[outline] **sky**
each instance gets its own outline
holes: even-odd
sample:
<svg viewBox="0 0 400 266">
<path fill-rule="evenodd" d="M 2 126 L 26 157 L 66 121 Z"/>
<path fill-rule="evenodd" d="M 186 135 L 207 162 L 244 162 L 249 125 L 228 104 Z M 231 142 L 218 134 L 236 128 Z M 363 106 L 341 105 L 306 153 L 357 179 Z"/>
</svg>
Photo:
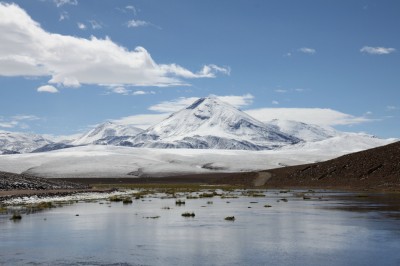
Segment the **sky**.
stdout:
<svg viewBox="0 0 400 266">
<path fill-rule="evenodd" d="M 42 0 L 18 1 L 0 1 L 0 130 L 27 132 L 56 135 L 70 135 L 85 131 L 97 124 L 110 120 L 146 128 L 201 97 L 215 95 L 264 122 L 275 118 L 295 120 L 337 128 L 345 131 L 364 132 L 386 138 L 400 136 L 400 37 L 398 27 L 400 23 L 400 2 L 387 0 L 324 1 L 312 0 L 295 1 L 281 0 L 205 0 L 201 1 L 189 0 Z"/>
</svg>

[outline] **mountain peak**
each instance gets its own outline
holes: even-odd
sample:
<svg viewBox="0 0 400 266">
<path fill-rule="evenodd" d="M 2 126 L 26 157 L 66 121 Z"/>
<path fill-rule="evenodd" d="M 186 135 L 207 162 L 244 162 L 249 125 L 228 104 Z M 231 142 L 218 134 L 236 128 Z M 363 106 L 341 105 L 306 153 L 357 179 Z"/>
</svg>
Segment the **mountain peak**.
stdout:
<svg viewBox="0 0 400 266">
<path fill-rule="evenodd" d="M 299 139 L 284 133 L 275 127 L 267 125 L 255 119 L 243 112 L 228 103 L 224 102 L 215 96 L 208 96 L 197 100 L 189 106 L 181 110 L 174 113 L 166 119 L 148 129 L 133 139 L 131 142 L 133 146 L 147 147 L 194 148 L 240 149 L 269 149 L 299 142 Z"/>
</svg>

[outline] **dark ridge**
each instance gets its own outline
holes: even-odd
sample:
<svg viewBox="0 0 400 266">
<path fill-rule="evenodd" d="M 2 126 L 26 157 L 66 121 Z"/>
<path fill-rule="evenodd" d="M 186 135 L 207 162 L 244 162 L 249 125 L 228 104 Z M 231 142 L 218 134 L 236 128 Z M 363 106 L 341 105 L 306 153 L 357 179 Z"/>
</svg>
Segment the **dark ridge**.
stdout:
<svg viewBox="0 0 400 266">
<path fill-rule="evenodd" d="M 192 104 L 185 109 L 194 109 L 199 106 L 203 101 L 204 103 L 205 98 L 201 98 L 199 99 Z"/>
<path fill-rule="evenodd" d="M 46 152 L 49 151 L 63 149 L 75 147 L 76 146 L 68 144 L 62 143 L 50 143 L 52 144 L 48 144 L 41 147 L 32 151 L 32 153 Z"/>
<path fill-rule="evenodd" d="M 328 161 L 306 165 L 287 167 L 277 169 L 267 170 L 273 175 L 266 184 L 268 186 L 296 186 L 341 187 L 356 188 L 379 189 L 400 189 L 400 142 L 396 142 L 391 144 L 367 150 L 346 155 Z"/>
</svg>

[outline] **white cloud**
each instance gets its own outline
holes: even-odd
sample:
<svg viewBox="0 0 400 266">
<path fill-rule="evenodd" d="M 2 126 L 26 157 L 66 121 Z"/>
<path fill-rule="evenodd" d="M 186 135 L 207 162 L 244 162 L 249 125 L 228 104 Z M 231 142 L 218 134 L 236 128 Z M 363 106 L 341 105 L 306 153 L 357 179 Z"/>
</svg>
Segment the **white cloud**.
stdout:
<svg viewBox="0 0 400 266">
<path fill-rule="evenodd" d="M 113 93 L 125 95 L 129 95 L 130 91 L 131 90 L 127 90 L 125 87 L 119 86 L 117 87 L 113 87 L 109 88 Z"/>
<path fill-rule="evenodd" d="M 137 90 L 139 91 L 135 91 L 131 94 L 134 95 L 143 95 L 152 94 L 156 94 L 156 92 L 154 91 L 149 91 Z"/>
<path fill-rule="evenodd" d="M 164 113 L 160 114 L 142 114 L 125 117 L 112 121 L 121 124 L 129 125 L 133 125 L 139 128 L 146 129 L 151 126 L 156 124 L 167 118 L 170 114 L 168 113 Z"/>
<path fill-rule="evenodd" d="M 280 93 L 286 93 L 289 91 L 285 89 L 275 89 L 275 92 Z"/>
<path fill-rule="evenodd" d="M 299 48 L 298 51 L 303 53 L 310 54 L 315 54 L 316 52 L 316 50 L 312 48 L 302 47 L 303 48 Z"/>
<path fill-rule="evenodd" d="M 396 50 L 395 48 L 377 47 L 376 47 L 365 46 L 360 49 L 360 52 L 365 53 L 371 54 L 374 55 L 380 55 L 389 54 L 395 52 Z"/>
<path fill-rule="evenodd" d="M 28 124 L 30 121 L 34 121 L 42 119 L 34 115 L 15 115 L 6 119 L 5 119 L 2 117 L 0 117 L 0 128 L 16 128 L 25 129 L 29 128 L 29 125 L 25 123 L 27 122 Z"/>
<path fill-rule="evenodd" d="M 33 121 L 36 120 L 40 120 L 40 118 L 34 115 L 16 115 L 11 117 L 13 121 L 14 120 L 20 121 L 23 120 Z"/>
<path fill-rule="evenodd" d="M 262 108 L 260 109 L 246 110 L 245 112 L 257 119 L 261 121 L 266 122 L 276 119 L 291 120 L 298 121 L 311 124 L 315 124 L 325 126 L 350 125 L 363 123 L 372 121 L 372 119 L 364 117 L 363 116 L 359 117 L 348 114 L 343 113 L 335 110 L 325 108 Z"/>
<path fill-rule="evenodd" d="M 127 27 L 129 28 L 133 28 L 146 26 L 150 25 L 150 23 L 142 20 L 138 20 L 132 19 L 127 22 Z"/>
<path fill-rule="evenodd" d="M 400 108 L 396 106 L 391 105 L 387 105 L 389 106 L 386 106 L 386 110 L 389 111 L 399 110 Z"/>
<path fill-rule="evenodd" d="M 78 5 L 78 1 L 76 0 L 53 0 L 53 2 L 57 5 L 55 6 L 60 7 L 64 5 Z"/>
<path fill-rule="evenodd" d="M 279 105 L 279 102 L 275 100 L 273 100 L 272 103 L 274 105 Z"/>
<path fill-rule="evenodd" d="M 81 84 L 95 84 L 109 86 L 113 84 L 118 84 L 132 86 L 159 86 L 188 85 L 181 79 L 196 78 L 213 78 L 218 73 L 229 75 L 230 71 L 228 67 L 220 67 L 212 64 L 204 66 L 198 73 L 192 72 L 176 64 L 157 64 L 145 48 L 141 47 L 130 50 L 115 43 L 110 38 L 100 39 L 93 36 L 89 39 L 50 33 L 43 30 L 37 22 L 33 21 L 25 11 L 15 4 L 0 3 L 0 76 L 51 76 L 50 84 L 61 84 L 68 87 L 77 87 Z"/>
<path fill-rule="evenodd" d="M 39 92 L 55 93 L 58 93 L 59 92 L 58 89 L 53 86 L 49 85 L 45 85 L 40 87 L 36 90 Z"/>
<path fill-rule="evenodd" d="M 78 22 L 77 25 L 79 29 L 84 30 L 87 28 L 85 24 L 80 22 Z"/>
<path fill-rule="evenodd" d="M 137 9 L 132 5 L 128 5 L 124 8 L 127 10 L 132 11 L 135 16 L 136 16 L 137 12 Z"/>
<path fill-rule="evenodd" d="M 17 126 L 18 124 L 18 122 L 16 121 L 6 122 L 0 121 L 0 127 L 5 128 L 13 128 Z"/>
<path fill-rule="evenodd" d="M 95 20 L 89 20 L 89 22 L 91 25 L 92 29 L 96 30 L 98 29 L 102 29 L 102 24 L 98 22 Z"/>
<path fill-rule="evenodd" d="M 60 13 L 59 21 L 61 21 L 69 19 L 69 15 L 68 12 L 64 11 Z"/>
<path fill-rule="evenodd" d="M 165 101 L 155 105 L 149 107 L 148 110 L 164 113 L 169 113 L 177 111 L 186 107 L 190 105 L 200 98 L 198 97 L 181 97 L 171 101 Z M 238 96 L 231 95 L 227 96 L 216 96 L 221 100 L 230 104 L 238 108 L 240 108 L 251 104 L 254 96 L 250 94 L 244 94 L 246 95 Z"/>
</svg>

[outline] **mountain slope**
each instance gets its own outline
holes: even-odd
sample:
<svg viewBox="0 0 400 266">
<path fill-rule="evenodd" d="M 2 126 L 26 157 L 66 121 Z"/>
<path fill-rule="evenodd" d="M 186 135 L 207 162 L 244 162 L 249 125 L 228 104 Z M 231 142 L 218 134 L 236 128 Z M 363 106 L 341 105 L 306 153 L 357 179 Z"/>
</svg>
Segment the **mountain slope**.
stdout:
<svg viewBox="0 0 400 266">
<path fill-rule="evenodd" d="M 272 178 L 267 183 L 267 185 L 294 186 L 324 185 L 350 187 L 375 188 L 400 188 L 400 142 L 396 142 L 391 144 L 371 149 L 345 155 L 334 159 L 319 163 L 289 167 L 279 169 L 269 170 L 272 174 Z"/>
<path fill-rule="evenodd" d="M 96 126 L 96 127 L 70 143 L 72 145 L 77 145 L 75 146 L 82 145 L 92 144 L 98 141 L 107 138 L 117 137 L 124 136 L 135 136 L 143 131 L 143 130 L 133 126 L 129 125 L 122 125 L 111 122 L 106 122 Z"/>
<path fill-rule="evenodd" d="M 285 133 L 296 137 L 306 142 L 312 142 L 324 140 L 333 137 L 340 135 L 341 133 L 332 128 L 319 126 L 318 125 L 308 124 L 301 122 L 289 120 L 274 119 L 267 124 L 278 126 L 279 130 Z"/>
<path fill-rule="evenodd" d="M 253 150 L 272 149 L 286 145 L 295 144 L 301 141 L 297 138 L 282 132 L 275 126 L 265 124 L 253 118 L 241 111 L 215 97 L 207 97 L 198 100 L 188 107 L 170 115 L 167 119 L 150 128 L 133 138 L 126 139 L 118 144 L 137 147 L 168 148 L 233 149 Z"/>
<path fill-rule="evenodd" d="M 39 135 L 27 133 L 10 132 L 4 131 L 0 131 L 0 154 L 24 153 L 30 152 L 38 148 L 48 144 L 53 143 L 51 141 Z"/>
</svg>

